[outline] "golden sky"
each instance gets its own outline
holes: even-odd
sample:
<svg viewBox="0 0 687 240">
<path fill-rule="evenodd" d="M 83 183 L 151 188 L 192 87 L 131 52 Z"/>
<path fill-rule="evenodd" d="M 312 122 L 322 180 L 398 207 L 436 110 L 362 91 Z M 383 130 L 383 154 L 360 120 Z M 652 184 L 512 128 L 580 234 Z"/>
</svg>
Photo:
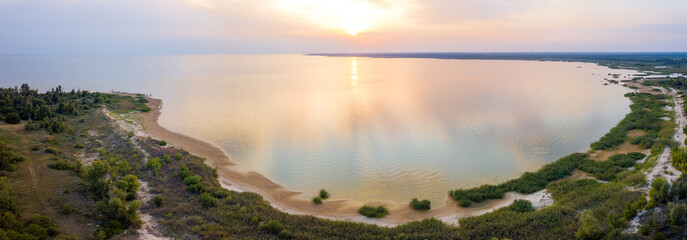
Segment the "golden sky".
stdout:
<svg viewBox="0 0 687 240">
<path fill-rule="evenodd" d="M 425 51 L 686 51 L 687 25 L 687 1 L 680 0 L 400 0 L 0 0 L 0 54 L 43 53 L 120 53 L 125 54 L 174 53 L 299 53 L 322 52 L 402 52 Z"/>
</svg>

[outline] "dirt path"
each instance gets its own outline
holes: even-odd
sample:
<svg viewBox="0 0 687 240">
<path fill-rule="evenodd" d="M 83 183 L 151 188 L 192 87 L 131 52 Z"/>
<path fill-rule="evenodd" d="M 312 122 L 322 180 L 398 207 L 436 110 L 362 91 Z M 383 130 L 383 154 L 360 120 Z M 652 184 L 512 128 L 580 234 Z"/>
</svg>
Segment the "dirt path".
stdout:
<svg viewBox="0 0 687 240">
<path fill-rule="evenodd" d="M 35 172 L 33 168 L 32 158 L 31 156 L 31 152 L 28 148 L 27 150 L 28 154 L 28 158 L 27 160 L 30 173 L 34 189 L 39 192 L 38 187 L 38 180 L 36 176 Z"/>
<path fill-rule="evenodd" d="M 671 165 L 671 148 L 665 148 L 663 152 L 658 157 L 654 166 L 645 172 L 647 183 L 643 186 L 637 189 L 638 190 L 646 194 L 647 200 L 649 200 L 648 193 L 654 180 L 659 177 L 664 177 L 671 185 L 682 173 Z M 659 88 L 662 92 L 671 97 L 674 105 L 672 108 L 675 114 L 676 131 L 674 137 L 673 135 L 674 140 L 678 142 L 679 146 L 684 147 L 685 145 L 684 141 L 687 137 L 687 136 L 683 130 L 687 123 L 683 108 L 684 100 L 677 92 L 675 89 L 670 89 L 669 91 L 663 88 Z M 637 214 L 637 216 L 630 221 L 627 232 L 634 233 L 639 232 L 639 221 L 640 217 L 646 214 L 647 210 L 643 210 Z"/>
<path fill-rule="evenodd" d="M 139 209 L 139 215 L 140 219 L 143 223 L 141 228 L 137 229 L 135 238 L 139 239 L 154 240 L 167 240 L 171 238 L 162 237 L 162 234 L 157 231 L 157 222 L 153 216 L 147 213 L 141 212 Z M 103 114 L 113 120 L 116 129 L 123 131 L 130 132 L 128 131 L 134 132 L 137 137 L 145 137 L 142 132 L 142 127 L 130 119 L 132 113 L 118 115 L 113 113 L 106 108 L 103 108 Z M 148 186 L 148 182 L 141 179 L 139 179 L 141 186 L 137 193 L 143 205 L 150 205 L 151 203 L 152 195 Z M 144 163 L 146 163 L 150 157 L 150 154 L 142 148 L 135 137 L 128 138 L 133 146 L 144 154 Z"/>
<path fill-rule="evenodd" d="M 654 167 L 653 167 L 646 172 L 647 185 L 641 188 L 647 194 L 651 185 L 656 178 L 663 177 L 671 184 L 680 176 L 681 172 L 673 167 L 671 163 L 671 149 L 667 146 L 659 156 Z M 683 99 L 678 95 L 676 90 L 672 89 L 668 91 L 663 88 L 658 88 L 671 98 L 674 105 L 672 109 L 675 113 L 675 120 L 676 124 L 675 135 L 672 137 L 678 142 L 680 146 L 684 146 L 684 140 L 686 137 L 683 129 L 687 122 L 683 110 Z"/>
</svg>

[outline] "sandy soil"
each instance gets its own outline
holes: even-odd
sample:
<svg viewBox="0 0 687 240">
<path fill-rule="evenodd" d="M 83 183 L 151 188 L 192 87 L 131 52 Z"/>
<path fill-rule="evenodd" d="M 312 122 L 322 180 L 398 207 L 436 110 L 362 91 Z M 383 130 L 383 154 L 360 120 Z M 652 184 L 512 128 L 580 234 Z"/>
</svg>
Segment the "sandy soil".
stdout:
<svg viewBox="0 0 687 240">
<path fill-rule="evenodd" d="M 180 148 L 206 159 L 206 163 L 212 167 L 216 167 L 219 175 L 219 180 L 223 187 L 232 190 L 242 192 L 254 192 L 260 194 L 276 208 L 287 213 L 309 215 L 332 220 L 344 220 L 374 224 L 382 226 L 394 226 L 416 220 L 434 217 L 450 224 L 457 224 L 457 220 L 464 217 L 480 215 L 511 204 L 515 199 L 526 199 L 532 201 L 534 206 L 538 208 L 554 204 L 550 194 L 544 190 L 529 195 L 525 195 L 514 192 L 506 193 L 503 199 L 485 201 L 466 208 L 459 207 L 448 195 L 441 207 L 427 211 L 417 211 L 410 208 L 407 204 L 387 201 L 363 202 L 346 199 L 334 199 L 325 201 L 320 205 L 315 205 L 311 201 L 296 198 L 301 192 L 291 191 L 256 172 L 246 172 L 235 170 L 235 165 L 223 150 L 200 140 L 181 134 L 170 131 L 159 125 L 157 121 L 161 113 L 162 101 L 148 97 L 148 105 L 152 110 L 146 113 L 139 112 L 127 117 L 129 121 L 124 121 L 116 116 L 110 116 L 125 126 L 126 131 L 133 131 L 136 136 L 143 137 L 149 136 L 158 139 L 164 139 L 170 146 Z M 356 211 L 364 204 L 373 205 L 384 205 L 389 208 L 390 214 L 382 219 L 369 218 L 359 215 Z M 124 95 L 135 96 L 134 94 L 118 93 Z M 130 126 L 134 125 L 141 124 L 141 126 Z"/>
<path fill-rule="evenodd" d="M 663 94 L 659 91 L 654 91 L 652 90 L 656 88 L 655 87 L 645 86 L 641 84 L 645 80 L 639 80 L 635 83 L 631 82 L 623 83 L 625 84 L 629 87 L 635 87 L 638 89 L 633 89 L 633 91 L 643 93 L 647 93 L 656 95 L 657 94 Z"/>
</svg>

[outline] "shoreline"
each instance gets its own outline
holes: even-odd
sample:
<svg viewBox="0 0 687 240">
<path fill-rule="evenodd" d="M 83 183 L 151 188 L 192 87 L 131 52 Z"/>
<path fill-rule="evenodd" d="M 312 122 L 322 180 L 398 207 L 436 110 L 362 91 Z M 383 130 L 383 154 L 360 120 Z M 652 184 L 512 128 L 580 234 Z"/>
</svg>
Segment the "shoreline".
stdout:
<svg viewBox="0 0 687 240">
<path fill-rule="evenodd" d="M 129 128 L 139 137 L 150 137 L 166 141 L 169 145 L 206 159 L 205 164 L 217 169 L 218 180 L 223 188 L 240 192 L 251 192 L 259 194 L 275 208 L 283 212 L 298 215 L 308 215 L 324 219 L 350 221 L 377 225 L 387 227 L 391 227 L 428 218 L 436 218 L 447 224 L 457 225 L 459 219 L 467 217 L 481 215 L 509 205 L 514 201 L 520 199 L 530 200 L 537 209 L 553 204 L 553 200 L 550 195 L 545 189 L 534 193 L 525 195 L 515 192 L 507 192 L 502 199 L 495 199 L 473 204 L 468 208 L 459 207 L 455 201 L 447 195 L 443 206 L 427 211 L 418 211 L 411 208 L 407 204 L 390 201 L 376 201 L 366 202 L 348 199 L 330 199 L 317 206 L 309 200 L 295 197 L 303 192 L 290 190 L 259 173 L 252 171 L 241 171 L 236 169 L 237 163 L 232 162 L 228 154 L 223 150 L 211 144 L 183 134 L 171 131 L 159 125 L 158 119 L 162 112 L 162 100 L 145 96 L 149 101 L 146 105 L 152 109 L 148 112 L 137 112 L 128 116 L 135 118 L 140 126 L 133 124 Z M 389 210 L 389 214 L 383 218 L 368 218 L 357 213 L 358 209 L 365 204 L 374 206 L 385 205 Z M 570 177 L 574 179 L 587 177 L 585 173 L 574 173 Z M 112 92 L 115 94 L 135 97 L 136 94 L 117 92 Z"/>
</svg>

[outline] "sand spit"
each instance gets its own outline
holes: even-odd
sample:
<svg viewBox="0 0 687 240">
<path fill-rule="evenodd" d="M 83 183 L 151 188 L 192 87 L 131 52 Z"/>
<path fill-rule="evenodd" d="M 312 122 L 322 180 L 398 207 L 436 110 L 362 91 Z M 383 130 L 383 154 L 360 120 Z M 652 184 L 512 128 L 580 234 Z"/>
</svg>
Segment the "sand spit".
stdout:
<svg viewBox="0 0 687 240">
<path fill-rule="evenodd" d="M 489 200 L 479 203 L 474 203 L 471 207 L 465 208 L 459 207 L 448 195 L 443 206 L 429 211 L 417 211 L 410 208 L 407 204 L 387 201 L 364 202 L 347 199 L 336 199 L 328 200 L 319 205 L 315 205 L 310 201 L 296 198 L 301 192 L 289 190 L 256 172 L 250 171 L 246 172 L 237 170 L 236 165 L 223 150 L 210 144 L 188 136 L 168 130 L 158 124 L 158 119 L 161 113 L 162 100 L 147 97 L 151 111 L 147 112 L 134 112 L 121 117 L 109 112 L 105 114 L 117 122 L 124 130 L 133 132 L 137 137 L 151 137 L 157 139 L 163 139 L 171 146 L 183 149 L 195 155 L 205 158 L 208 165 L 217 168 L 220 183 L 224 188 L 240 192 L 252 192 L 260 194 L 274 207 L 284 212 L 300 215 L 309 215 L 326 219 L 360 222 L 391 227 L 413 221 L 434 217 L 448 224 L 457 225 L 460 218 L 484 214 L 509 205 L 517 199 L 530 200 L 537 209 L 554 204 L 550 194 L 545 190 L 526 195 L 515 192 L 507 192 L 503 199 Z M 357 210 L 364 204 L 373 205 L 384 205 L 389 208 L 390 214 L 382 219 L 368 218 L 358 214 Z M 117 92 L 116 94 L 135 97 L 135 94 Z M 584 175 L 574 174 L 573 179 Z"/>
</svg>

